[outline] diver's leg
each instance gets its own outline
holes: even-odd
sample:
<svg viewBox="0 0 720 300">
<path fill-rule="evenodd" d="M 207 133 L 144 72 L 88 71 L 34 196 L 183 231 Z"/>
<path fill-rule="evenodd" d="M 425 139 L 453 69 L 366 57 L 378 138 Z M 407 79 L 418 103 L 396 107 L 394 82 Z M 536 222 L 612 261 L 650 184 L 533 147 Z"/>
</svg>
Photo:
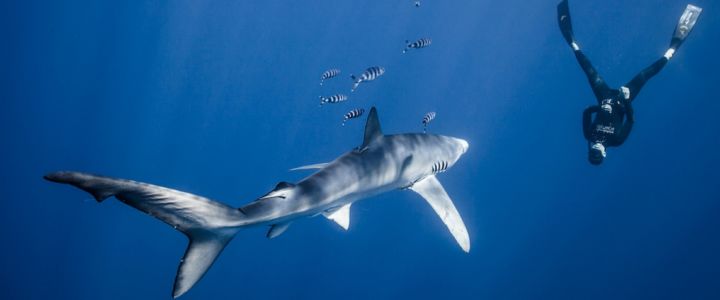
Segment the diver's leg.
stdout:
<svg viewBox="0 0 720 300">
<path fill-rule="evenodd" d="M 669 59 L 666 57 L 662 57 L 651 65 L 643 70 L 624 86 L 621 89 L 624 95 L 627 100 L 631 101 L 637 96 L 639 92 L 648 80 L 659 73 L 662 69 L 667 63 Z"/>
<path fill-rule="evenodd" d="M 610 89 L 588 59 L 581 50 L 574 37 L 570 13 L 568 4 L 568 0 L 562 0 L 557 7 L 557 16 L 560 29 L 563 36 L 567 43 L 573 50 L 577 60 L 587 77 L 591 87 L 598 101 L 609 97 L 610 93 Z"/>
<path fill-rule="evenodd" d="M 610 89 L 602 77 L 598 73 L 589 60 L 580 49 L 574 51 L 576 58 L 582 69 L 586 75 L 589 83 L 598 101 L 611 97 Z"/>
<path fill-rule="evenodd" d="M 650 66 L 643 70 L 624 86 L 621 89 L 624 94 L 625 98 L 631 101 L 635 98 L 644 85 L 649 79 L 658 74 L 667 63 L 673 56 L 676 50 L 680 47 L 692 30 L 696 23 L 703 9 L 692 5 L 688 5 L 679 20 L 672 37 L 670 45 L 664 56 L 656 61 Z"/>
</svg>

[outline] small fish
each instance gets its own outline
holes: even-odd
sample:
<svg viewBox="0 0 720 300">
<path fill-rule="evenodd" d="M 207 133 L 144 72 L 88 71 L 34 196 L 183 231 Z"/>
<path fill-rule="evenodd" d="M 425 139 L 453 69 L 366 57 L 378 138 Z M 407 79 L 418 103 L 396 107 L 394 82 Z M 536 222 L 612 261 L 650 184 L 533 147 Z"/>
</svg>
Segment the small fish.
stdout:
<svg viewBox="0 0 720 300">
<path fill-rule="evenodd" d="M 342 126 L 345 126 L 345 122 L 350 119 L 357 118 L 361 116 L 362 116 L 365 111 L 363 108 L 357 108 L 347 112 L 344 116 L 344 120 L 343 118 Z"/>
<path fill-rule="evenodd" d="M 423 117 L 422 122 L 422 123 L 424 127 L 423 132 L 426 133 L 428 124 L 433 121 L 436 116 L 436 113 L 434 112 L 429 112 Z"/>
<path fill-rule="evenodd" d="M 325 80 L 333 78 L 337 76 L 341 73 L 341 70 L 337 69 L 330 69 L 322 73 L 321 78 L 320 85 L 322 86 Z"/>
<path fill-rule="evenodd" d="M 449 165 L 450 164 L 446 161 L 439 161 L 434 164 L 433 165 L 431 170 L 433 174 L 436 174 L 444 172 L 448 169 Z"/>
<path fill-rule="evenodd" d="M 357 77 L 351 74 L 351 77 L 354 82 L 351 92 L 356 90 L 360 83 L 374 80 L 384 74 L 385 70 L 383 67 L 377 66 L 367 68 L 359 77 Z"/>
<path fill-rule="evenodd" d="M 342 94 L 337 94 L 329 96 L 326 97 L 320 96 L 321 103 L 320 104 L 321 106 L 326 103 L 337 103 L 342 102 L 347 100 L 348 98 L 346 95 Z"/>
<path fill-rule="evenodd" d="M 412 48 L 418 49 L 427 47 L 427 46 L 431 45 L 432 41 L 430 38 L 421 38 L 411 43 L 407 40 L 405 41 L 406 43 L 406 47 L 403 51 L 404 54 Z"/>
</svg>

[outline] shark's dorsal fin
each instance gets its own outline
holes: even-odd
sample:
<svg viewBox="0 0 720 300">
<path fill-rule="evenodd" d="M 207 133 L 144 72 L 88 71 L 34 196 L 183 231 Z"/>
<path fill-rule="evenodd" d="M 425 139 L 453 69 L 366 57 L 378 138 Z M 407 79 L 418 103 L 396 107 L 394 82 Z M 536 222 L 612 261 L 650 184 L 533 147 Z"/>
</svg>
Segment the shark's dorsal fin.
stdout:
<svg viewBox="0 0 720 300">
<path fill-rule="evenodd" d="M 361 151 L 365 149 L 371 142 L 378 138 L 383 136 L 376 108 L 372 107 L 369 113 L 366 124 L 365 128 L 364 137 L 363 143 L 360 148 Z"/>
<path fill-rule="evenodd" d="M 291 169 L 289 170 L 291 171 L 308 170 L 317 169 L 321 169 L 328 165 L 330 163 L 317 163 L 319 164 L 315 164 L 303 166 Z"/>
<path fill-rule="evenodd" d="M 465 252 L 469 252 L 470 246 L 469 236 L 467 230 L 463 221 L 449 196 L 440 183 L 433 174 L 415 183 L 409 188 L 424 198 L 431 206 L 447 227 L 460 246 Z"/>
<path fill-rule="evenodd" d="M 342 227 L 343 229 L 348 230 L 350 222 L 350 210 L 351 204 L 346 204 L 346 205 L 323 212 L 323 215 L 327 218 L 333 221 Z"/>
<path fill-rule="evenodd" d="M 289 227 L 290 223 L 288 221 L 287 223 L 283 223 L 272 225 L 271 227 L 267 233 L 267 238 L 272 239 L 280 235 L 286 231 Z"/>
</svg>

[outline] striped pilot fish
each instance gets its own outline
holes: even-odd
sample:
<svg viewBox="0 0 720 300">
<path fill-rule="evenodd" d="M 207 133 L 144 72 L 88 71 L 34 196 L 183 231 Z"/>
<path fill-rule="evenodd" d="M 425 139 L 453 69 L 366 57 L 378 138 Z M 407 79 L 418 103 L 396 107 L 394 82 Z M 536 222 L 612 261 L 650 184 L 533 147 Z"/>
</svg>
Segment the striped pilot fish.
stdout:
<svg viewBox="0 0 720 300">
<path fill-rule="evenodd" d="M 330 69 L 322 73 L 321 78 L 320 85 L 322 86 L 325 80 L 333 78 L 337 76 L 341 73 L 341 70 L 337 69 Z"/>
<path fill-rule="evenodd" d="M 433 42 L 430 38 L 422 38 L 420 39 L 415 41 L 411 43 L 407 40 L 405 41 L 406 43 L 406 47 L 403 51 L 404 54 L 412 48 L 418 49 L 420 48 L 424 48 L 428 46 Z"/>
<path fill-rule="evenodd" d="M 433 174 L 436 174 L 444 172 L 448 169 L 449 165 L 450 164 L 446 161 L 439 161 L 435 163 L 434 163 L 431 170 Z"/>
<path fill-rule="evenodd" d="M 385 68 L 378 66 L 368 67 L 359 77 L 357 77 L 351 74 L 351 77 L 354 82 L 353 84 L 352 91 L 356 90 L 360 83 L 368 81 L 372 81 L 376 79 L 385 73 Z"/>
<path fill-rule="evenodd" d="M 321 102 L 320 103 L 321 106 L 326 103 L 337 103 L 342 102 L 347 100 L 348 98 L 346 95 L 342 94 L 337 94 L 325 97 L 321 96 L 319 97 Z"/>
<path fill-rule="evenodd" d="M 422 121 L 423 127 L 424 127 L 423 132 L 426 133 L 428 124 L 433 121 L 436 116 L 436 113 L 434 112 L 429 112 L 423 117 Z"/>
<path fill-rule="evenodd" d="M 357 108 L 350 111 L 345 114 L 343 119 L 342 126 L 345 126 L 345 122 L 351 119 L 357 118 L 363 115 L 365 111 L 363 108 Z"/>
</svg>

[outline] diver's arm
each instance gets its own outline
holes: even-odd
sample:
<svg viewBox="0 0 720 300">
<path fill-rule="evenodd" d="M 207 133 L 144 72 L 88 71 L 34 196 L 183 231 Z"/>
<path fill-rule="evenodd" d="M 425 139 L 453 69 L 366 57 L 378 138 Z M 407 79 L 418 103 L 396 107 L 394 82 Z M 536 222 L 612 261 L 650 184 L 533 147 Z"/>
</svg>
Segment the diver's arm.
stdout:
<svg viewBox="0 0 720 300">
<path fill-rule="evenodd" d="M 611 97 L 613 93 L 602 77 L 599 74 L 595 68 L 594 68 L 589 60 L 582 51 L 578 49 L 574 51 L 577 60 L 585 74 L 593 92 L 599 102 L 603 100 Z"/>
<path fill-rule="evenodd" d="M 631 131 L 634 123 L 634 121 L 627 119 L 617 136 L 615 137 L 614 142 L 611 146 L 619 146 L 623 144 L 625 142 Z"/>
<path fill-rule="evenodd" d="M 623 101 L 623 108 L 626 114 L 627 121 L 632 122 L 636 121 L 635 120 L 634 115 L 634 110 L 630 101 Z"/>
<path fill-rule="evenodd" d="M 628 102 L 624 105 L 624 109 L 626 114 L 626 119 L 623 125 L 620 130 L 612 140 L 609 146 L 620 146 L 625 142 L 629 135 L 631 131 L 635 121 L 634 115 L 634 111 L 631 104 Z"/>
<path fill-rule="evenodd" d="M 622 88 L 625 95 L 625 99 L 629 101 L 633 101 L 647 81 L 651 78 L 659 73 L 667 63 L 669 59 L 665 57 L 661 57 L 651 65 L 643 70 L 638 74 Z"/>
<path fill-rule="evenodd" d="M 599 106 L 595 105 L 596 106 L 591 106 L 585 109 L 583 113 L 583 131 L 585 139 L 589 141 L 591 139 L 592 131 L 592 114 L 598 112 L 600 108 Z"/>
</svg>

